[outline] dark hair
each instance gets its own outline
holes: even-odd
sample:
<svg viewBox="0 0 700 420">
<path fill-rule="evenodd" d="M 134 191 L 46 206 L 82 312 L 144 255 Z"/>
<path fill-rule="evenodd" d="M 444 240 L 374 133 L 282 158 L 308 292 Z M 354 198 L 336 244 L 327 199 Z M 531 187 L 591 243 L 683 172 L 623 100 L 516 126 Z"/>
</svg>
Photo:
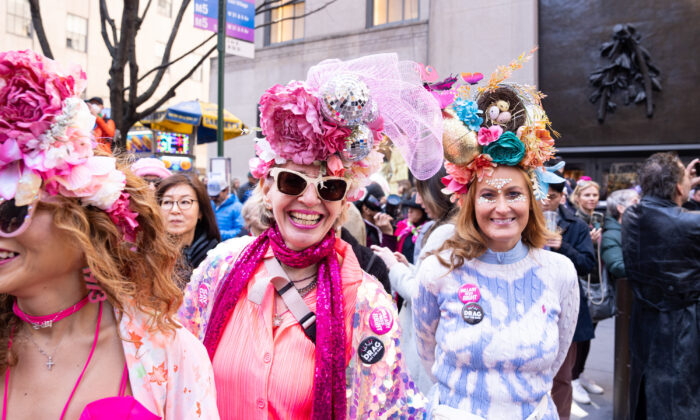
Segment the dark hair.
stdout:
<svg viewBox="0 0 700 420">
<path fill-rule="evenodd" d="M 169 176 L 161 181 L 156 191 L 156 197 L 159 204 L 161 203 L 163 195 L 171 188 L 175 186 L 184 184 L 189 186 L 194 190 L 197 197 L 200 212 L 202 217 L 198 221 L 195 230 L 201 231 L 205 231 L 208 239 L 216 239 L 220 242 L 221 238 L 213 209 L 205 186 L 196 176 L 179 173 Z"/>
<path fill-rule="evenodd" d="M 416 180 L 416 188 L 421 197 L 424 207 L 430 207 L 432 212 L 436 217 L 435 222 L 428 230 L 425 234 L 421 246 L 424 245 L 433 230 L 449 221 L 457 212 L 457 205 L 451 201 L 450 197 L 442 192 L 443 186 L 441 179 L 447 175 L 447 173 L 443 165 L 437 173 L 427 180 Z"/>
<path fill-rule="evenodd" d="M 643 164 L 638 172 L 638 180 L 641 187 L 643 196 L 651 196 L 671 200 L 675 199 L 676 193 L 676 185 L 683 180 L 684 170 L 678 157 L 675 153 L 669 152 L 652 154 Z"/>
<path fill-rule="evenodd" d="M 564 188 L 566 183 L 564 182 L 559 183 L 549 184 L 549 187 L 555 191 L 559 193 L 563 193 Z"/>
</svg>

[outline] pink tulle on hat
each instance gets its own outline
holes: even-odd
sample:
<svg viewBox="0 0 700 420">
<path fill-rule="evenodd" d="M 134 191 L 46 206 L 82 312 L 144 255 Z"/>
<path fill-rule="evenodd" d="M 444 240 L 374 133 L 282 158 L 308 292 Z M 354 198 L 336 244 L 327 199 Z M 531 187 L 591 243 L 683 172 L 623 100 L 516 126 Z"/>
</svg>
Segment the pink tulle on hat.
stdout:
<svg viewBox="0 0 700 420">
<path fill-rule="evenodd" d="M 173 174 L 165 167 L 165 164 L 161 160 L 154 158 L 141 158 L 132 164 L 131 169 L 136 175 L 141 177 L 148 176 L 155 176 L 164 179 L 168 177 Z"/>
</svg>

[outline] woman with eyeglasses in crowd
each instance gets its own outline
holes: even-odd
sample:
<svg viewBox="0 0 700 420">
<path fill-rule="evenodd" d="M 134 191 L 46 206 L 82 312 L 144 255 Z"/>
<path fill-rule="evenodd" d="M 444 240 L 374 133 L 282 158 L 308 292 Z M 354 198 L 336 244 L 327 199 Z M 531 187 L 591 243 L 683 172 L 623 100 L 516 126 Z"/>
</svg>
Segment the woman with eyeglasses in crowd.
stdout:
<svg viewBox="0 0 700 420">
<path fill-rule="evenodd" d="M 180 315 L 182 322 L 202 339 L 213 361 L 220 412 L 223 418 L 306 418 L 321 419 L 409 417 L 422 415 L 424 401 L 407 374 L 398 345 L 400 334 L 395 306 L 378 281 L 362 271 L 350 246 L 336 236 L 348 200 L 355 200 L 371 174 L 380 168 L 383 156 L 375 150 L 383 132 L 412 148 L 421 133 L 427 150 L 436 150 L 432 160 L 408 161 L 425 176 L 441 161 L 439 108 L 421 84 L 413 63 L 399 62 L 395 54 L 385 54 L 348 61 L 328 60 L 310 69 L 306 81 L 272 86 L 260 99 L 262 138 L 255 144 L 258 157 L 250 162 L 253 175 L 261 180 L 266 222 L 271 226 L 256 238 L 248 237 L 226 241 L 212 251 L 206 261 L 193 274 Z M 411 127 L 400 115 L 411 115 Z M 344 100 L 352 93 L 355 102 Z"/>
<path fill-rule="evenodd" d="M 497 72 L 472 100 L 460 95 L 446 110 L 444 142 L 447 174 L 443 182 L 460 203 L 452 237 L 422 262 L 417 274 L 419 286 L 413 301 L 413 314 L 419 355 L 436 382 L 430 397 L 430 419 L 558 419 L 556 408 L 549 395 L 555 375 L 568 352 L 577 319 L 579 296 L 575 267 L 567 257 L 542 249 L 550 235 L 536 200 L 543 199 L 547 192 L 542 164 L 554 152 L 547 119 L 535 88 L 511 83 L 501 83 Z"/>
<path fill-rule="evenodd" d="M 205 258 L 209 250 L 213 249 L 221 240 L 215 216 L 205 186 L 194 175 L 186 174 L 175 174 L 161 181 L 156 192 L 156 196 L 166 228 L 167 232 L 181 251 L 181 257 L 177 269 L 177 279 L 181 288 L 188 282 L 192 272 Z"/>
<path fill-rule="evenodd" d="M 183 296 L 170 278 L 178 254 L 167 240 L 159 211 L 145 183 L 115 161 L 113 157 L 92 152 L 96 145 L 90 131 L 95 122 L 79 95 L 86 85 L 85 74 L 79 67 L 64 70 L 59 64 L 29 50 L 0 53 L 0 266 L 0 371 L 4 380 L 2 418 L 92 419 L 96 418 L 165 419 L 218 418 L 211 364 L 201 343 L 173 319 Z"/>
</svg>

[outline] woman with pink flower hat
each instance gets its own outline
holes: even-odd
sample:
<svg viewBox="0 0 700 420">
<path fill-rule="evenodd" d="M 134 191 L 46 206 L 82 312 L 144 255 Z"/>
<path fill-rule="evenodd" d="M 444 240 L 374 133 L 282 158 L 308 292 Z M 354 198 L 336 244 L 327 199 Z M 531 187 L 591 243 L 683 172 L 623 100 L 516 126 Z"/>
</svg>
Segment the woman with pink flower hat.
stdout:
<svg viewBox="0 0 700 420">
<path fill-rule="evenodd" d="M 168 242 L 158 208 L 145 183 L 108 156 L 94 152 L 96 144 L 90 133 L 95 121 L 80 96 L 87 80 L 79 68 L 65 70 L 57 63 L 31 51 L 0 52 L 0 372 L 4 373 L 2 418 L 150 419 L 218 418 L 211 364 L 201 343 L 173 319 L 182 296 L 171 277 L 178 252 Z"/>
<path fill-rule="evenodd" d="M 426 179 L 438 170 L 442 163 L 440 106 L 422 86 L 415 63 L 399 62 L 395 54 L 384 54 L 348 61 L 328 60 L 310 69 L 306 81 L 272 86 L 260 99 L 261 129 L 266 138 L 257 142 L 257 157 L 251 161 L 252 174 L 261 179 L 259 187 L 266 207 L 263 217 L 270 227 L 257 238 L 239 238 L 221 243 L 195 272 L 187 288 L 185 302 L 179 313 L 183 323 L 202 339 L 213 361 L 220 413 L 225 419 L 304 418 L 323 419 L 409 417 L 423 418 L 424 401 L 405 370 L 399 344 L 400 333 L 395 305 L 377 280 L 363 272 L 350 246 L 335 235 L 348 202 L 356 199 L 382 161 L 382 155 L 375 150 L 384 133 L 401 149 L 417 178 Z"/>
</svg>

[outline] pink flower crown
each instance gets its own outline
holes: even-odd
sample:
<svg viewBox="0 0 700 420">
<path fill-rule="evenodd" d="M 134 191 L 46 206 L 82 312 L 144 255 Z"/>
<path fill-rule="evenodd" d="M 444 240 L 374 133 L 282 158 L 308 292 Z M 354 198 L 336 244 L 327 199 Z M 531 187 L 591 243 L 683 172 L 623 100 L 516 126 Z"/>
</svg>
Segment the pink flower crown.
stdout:
<svg viewBox="0 0 700 420">
<path fill-rule="evenodd" d="M 361 189 L 369 183 L 369 176 L 381 167 L 383 156 L 377 149 L 385 134 L 405 157 L 409 167 L 417 178 L 426 179 L 439 170 L 442 163 L 442 126 L 439 106 L 429 93 L 422 88 L 419 71 L 415 63 L 398 61 L 396 54 L 380 54 L 349 61 L 327 60 L 309 69 L 306 82 L 292 81 L 285 86 L 276 85 L 266 91 L 260 99 L 261 129 L 266 138 L 256 141 L 256 158 L 250 160 L 251 173 L 258 178 L 265 177 L 273 166 L 283 164 L 288 160 L 301 165 L 320 164 L 328 175 L 345 177 L 349 183 L 348 200 L 360 199 Z"/>
<path fill-rule="evenodd" d="M 126 239 L 133 242 L 138 224 L 136 220 L 138 214 L 129 210 L 129 194 L 124 191 L 126 180 L 125 174 L 116 168 L 116 160 L 112 157 L 94 155 L 95 142 L 92 135 L 95 119 L 80 96 L 86 85 L 86 75 L 78 65 L 67 69 L 57 63 L 31 50 L 0 52 L 0 200 L 14 200 L 17 206 L 27 205 L 39 198 L 43 186 L 44 194 L 79 198 L 83 205 L 91 205 L 106 211 L 114 222 L 122 231 Z"/>
<path fill-rule="evenodd" d="M 477 87 L 475 95 L 470 95 L 473 86 L 483 79 L 482 73 L 460 73 L 465 84 L 457 87 L 458 77 L 451 77 L 442 82 L 437 82 L 437 74 L 431 66 L 422 67 L 425 86 L 440 102 L 443 110 L 444 124 L 443 146 L 445 153 L 445 167 L 448 174 L 442 181 L 445 186 L 445 193 L 453 196 L 453 200 L 466 193 L 472 181 L 491 176 L 497 164 L 509 166 L 519 166 L 528 171 L 536 199 L 546 198 L 549 183 L 562 182 L 561 178 L 544 170 L 543 164 L 555 155 L 554 140 L 550 133 L 550 123 L 541 104 L 542 93 L 531 86 L 503 82 L 531 56 L 534 50 L 528 54 L 524 53 L 507 66 L 501 66 L 493 73 L 484 87 Z"/>
</svg>

